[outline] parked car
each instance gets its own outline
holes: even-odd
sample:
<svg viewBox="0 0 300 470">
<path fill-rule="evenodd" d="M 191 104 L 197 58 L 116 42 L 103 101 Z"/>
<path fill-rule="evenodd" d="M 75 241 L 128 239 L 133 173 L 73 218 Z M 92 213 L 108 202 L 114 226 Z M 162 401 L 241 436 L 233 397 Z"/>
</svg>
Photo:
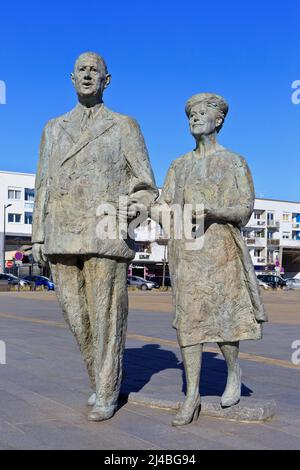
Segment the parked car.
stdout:
<svg viewBox="0 0 300 470">
<path fill-rule="evenodd" d="M 157 284 L 159 288 L 160 286 L 161 288 L 163 281 L 163 276 L 150 276 L 149 275 L 148 280 L 153 282 Z M 171 287 L 171 280 L 169 276 L 165 276 L 165 279 L 164 286 L 169 287 Z"/>
<path fill-rule="evenodd" d="M 142 290 L 152 290 L 150 289 L 155 288 L 159 287 L 156 283 L 137 276 L 128 276 L 127 281 L 127 285 L 134 286 L 139 288 Z"/>
<path fill-rule="evenodd" d="M 269 285 L 270 287 L 275 288 L 280 287 L 282 288 L 287 286 L 287 284 L 285 280 L 279 276 L 270 274 L 261 274 L 257 275 L 257 277 L 259 280 Z"/>
<path fill-rule="evenodd" d="M 269 290 L 271 288 L 270 285 L 269 285 L 261 280 L 259 279 L 258 278 L 258 283 L 260 287 L 261 287 L 265 290 Z"/>
<path fill-rule="evenodd" d="M 55 290 L 55 286 L 53 282 L 49 279 L 47 277 L 35 275 L 33 276 L 27 276 L 22 279 L 29 281 L 31 283 L 33 282 L 37 288 L 39 286 L 43 286 L 48 290 Z"/>
<path fill-rule="evenodd" d="M 0 273 L 0 280 L 5 282 L 6 280 L 9 285 L 19 285 L 22 287 L 24 287 L 30 284 L 29 282 L 24 279 L 18 277 L 11 274 L 5 273 Z"/>
<path fill-rule="evenodd" d="M 300 279 L 296 278 L 287 278 L 289 279 L 285 279 L 287 286 L 290 289 L 300 289 Z"/>
</svg>

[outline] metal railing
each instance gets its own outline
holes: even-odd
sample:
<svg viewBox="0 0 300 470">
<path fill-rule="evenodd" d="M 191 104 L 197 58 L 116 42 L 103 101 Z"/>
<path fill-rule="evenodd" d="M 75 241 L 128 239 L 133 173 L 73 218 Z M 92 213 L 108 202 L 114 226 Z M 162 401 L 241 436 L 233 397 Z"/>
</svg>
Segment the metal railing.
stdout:
<svg viewBox="0 0 300 470">
<path fill-rule="evenodd" d="M 280 226 L 280 222 L 279 221 L 269 220 L 271 219 L 267 220 L 267 226 L 270 227 L 276 227 L 276 228 Z"/>
<path fill-rule="evenodd" d="M 267 239 L 267 244 L 273 246 L 271 245 L 275 246 L 279 246 L 280 244 L 280 240 L 276 239 Z"/>
<path fill-rule="evenodd" d="M 255 237 L 253 238 L 245 238 L 246 244 L 249 245 L 259 245 L 261 246 L 265 244 L 264 240 L 266 239 L 263 237 Z"/>
</svg>

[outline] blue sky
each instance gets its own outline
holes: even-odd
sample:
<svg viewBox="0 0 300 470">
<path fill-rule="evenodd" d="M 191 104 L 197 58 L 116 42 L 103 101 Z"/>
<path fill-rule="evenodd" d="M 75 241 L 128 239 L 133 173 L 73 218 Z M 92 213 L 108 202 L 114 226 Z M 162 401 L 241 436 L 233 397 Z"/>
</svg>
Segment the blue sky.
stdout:
<svg viewBox="0 0 300 470">
<path fill-rule="evenodd" d="M 0 105 L 0 170 L 34 172 L 37 164 L 39 140 L 43 127 L 48 120 L 71 109 L 77 101 L 69 77 L 75 59 L 82 51 L 95 50 L 104 56 L 113 80 L 105 95 L 105 103 L 111 109 L 134 117 L 140 122 L 146 141 L 157 182 L 161 186 L 171 161 L 192 148 L 194 144 L 184 112 L 185 102 L 192 94 L 203 91 L 212 91 L 223 95 L 230 103 L 230 111 L 219 138 L 222 144 L 243 155 L 247 160 L 253 174 L 257 196 L 300 201 L 299 166 L 299 142 L 300 106 L 293 105 L 291 99 L 293 80 L 300 80 L 300 40 L 299 29 L 300 7 L 299 2 L 287 0 L 280 2 L 257 0 L 240 2 L 216 0 L 212 2 L 198 0 L 164 1 L 160 0 L 97 2 L 51 1 L 11 2 L 0 6 L 0 80 L 5 81 L 7 88 L 7 105 Z"/>
</svg>

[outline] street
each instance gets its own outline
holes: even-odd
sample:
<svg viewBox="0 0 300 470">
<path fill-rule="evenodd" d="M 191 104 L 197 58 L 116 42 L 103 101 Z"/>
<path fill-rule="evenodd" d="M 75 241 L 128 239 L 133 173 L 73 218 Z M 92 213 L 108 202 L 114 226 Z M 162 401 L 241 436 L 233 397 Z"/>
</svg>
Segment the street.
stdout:
<svg viewBox="0 0 300 470">
<path fill-rule="evenodd" d="M 130 291 L 130 309 L 125 357 L 125 379 L 122 386 L 123 400 L 117 413 L 111 420 L 100 423 L 88 423 L 87 418 L 88 409 L 86 402 L 91 392 L 86 371 L 75 340 L 64 322 L 54 293 L 32 292 L 0 293 L 0 340 L 6 343 L 6 364 L 0 365 L 0 449 L 245 449 L 300 449 L 300 365 L 292 362 L 292 343 L 300 339 L 300 291 L 264 292 L 263 295 L 270 321 L 264 328 L 264 337 L 262 341 L 241 343 L 241 364 L 243 372 L 242 399 L 275 399 L 277 403 L 277 415 L 272 421 L 257 424 L 235 422 L 200 415 L 198 422 L 181 428 L 170 427 L 173 413 L 167 410 L 134 404 L 130 399 L 130 394 L 142 394 L 166 401 L 175 402 L 184 398 L 183 369 L 175 331 L 172 327 L 171 293 Z M 202 396 L 220 396 L 224 390 L 226 379 L 226 369 L 224 361 L 218 353 L 217 345 L 209 344 L 205 348 L 200 389 Z"/>
</svg>

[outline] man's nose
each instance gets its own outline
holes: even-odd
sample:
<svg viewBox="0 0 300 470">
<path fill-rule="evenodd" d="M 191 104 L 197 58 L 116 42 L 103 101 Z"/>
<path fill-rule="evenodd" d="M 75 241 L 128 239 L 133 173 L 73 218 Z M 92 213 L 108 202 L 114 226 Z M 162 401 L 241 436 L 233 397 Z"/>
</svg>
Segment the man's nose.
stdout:
<svg viewBox="0 0 300 470">
<path fill-rule="evenodd" d="M 91 70 L 88 68 L 86 68 L 85 71 L 84 78 L 91 78 Z"/>
</svg>

